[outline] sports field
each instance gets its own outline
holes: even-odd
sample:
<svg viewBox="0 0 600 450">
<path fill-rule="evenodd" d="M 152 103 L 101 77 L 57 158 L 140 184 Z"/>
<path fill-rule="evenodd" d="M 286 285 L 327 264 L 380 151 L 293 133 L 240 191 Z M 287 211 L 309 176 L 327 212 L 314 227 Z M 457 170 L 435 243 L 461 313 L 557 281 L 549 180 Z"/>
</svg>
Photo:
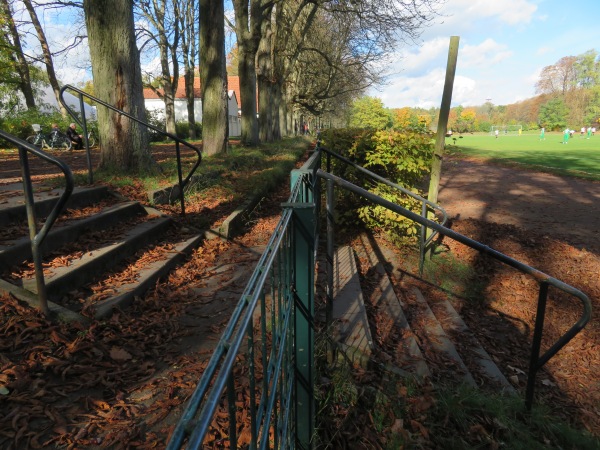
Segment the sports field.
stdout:
<svg viewBox="0 0 600 450">
<path fill-rule="evenodd" d="M 524 132 L 521 136 L 514 134 L 494 136 L 487 133 L 480 133 L 455 135 L 451 138 L 446 138 L 446 148 L 448 152 L 487 158 L 499 163 L 515 163 L 546 171 L 590 179 L 600 180 L 600 132 L 588 139 L 576 132 L 566 145 L 562 143 L 563 139 L 562 133 L 546 132 L 545 140 L 540 141 L 539 132 Z"/>
</svg>

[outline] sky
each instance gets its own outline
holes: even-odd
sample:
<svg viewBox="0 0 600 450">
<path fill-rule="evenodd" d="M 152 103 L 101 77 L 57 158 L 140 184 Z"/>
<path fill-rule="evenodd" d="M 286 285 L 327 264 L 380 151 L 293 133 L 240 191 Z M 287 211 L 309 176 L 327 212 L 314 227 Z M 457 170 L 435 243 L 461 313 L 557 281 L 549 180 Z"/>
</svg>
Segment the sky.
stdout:
<svg viewBox="0 0 600 450">
<path fill-rule="evenodd" d="M 439 11 L 441 15 L 422 34 L 418 45 L 400 47 L 395 54 L 387 84 L 367 94 L 381 99 L 387 108 L 411 107 L 439 107 L 441 103 L 450 41 L 450 36 L 459 36 L 460 40 L 452 100 L 452 106 L 477 106 L 489 101 L 495 105 L 506 105 L 535 96 L 535 84 L 542 69 L 555 63 L 564 56 L 576 56 L 595 48 L 600 51 L 600 0 L 574 0 L 565 2 L 557 0 L 448 0 Z"/>
<path fill-rule="evenodd" d="M 389 67 L 390 74 L 385 85 L 369 91 L 368 95 L 379 97 L 387 108 L 411 107 L 440 107 L 451 35 L 460 37 L 458 58 L 451 106 L 477 106 L 489 101 L 496 105 L 504 105 L 535 96 L 535 84 L 542 69 L 565 56 L 577 56 L 595 47 L 600 51 L 600 0 L 574 0 L 567 2 L 556 0 L 447 0 L 439 10 L 440 15 L 424 30 L 418 42 L 413 45 L 402 44 L 391 57 L 393 62 Z M 61 82 L 74 84 L 91 78 L 86 42 L 63 58 L 56 58 L 57 73 Z M 77 25 L 82 23 L 82 18 L 69 17 L 49 11 L 42 18 L 52 49 L 63 48 L 72 42 L 74 35 L 78 34 Z M 142 60 L 143 70 L 150 70 L 158 63 L 150 59 Z"/>
</svg>

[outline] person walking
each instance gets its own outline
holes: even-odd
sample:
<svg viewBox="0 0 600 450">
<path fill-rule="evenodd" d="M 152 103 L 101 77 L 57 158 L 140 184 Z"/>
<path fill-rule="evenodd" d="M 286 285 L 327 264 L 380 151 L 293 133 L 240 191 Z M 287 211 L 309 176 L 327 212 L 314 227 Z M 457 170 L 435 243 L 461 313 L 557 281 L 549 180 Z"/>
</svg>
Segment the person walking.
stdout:
<svg viewBox="0 0 600 450">
<path fill-rule="evenodd" d="M 570 136 L 570 130 L 571 129 L 567 128 L 564 130 L 563 139 L 563 144 L 567 144 Z"/>
<path fill-rule="evenodd" d="M 545 127 L 542 127 L 540 133 L 540 141 L 545 140 Z"/>
</svg>

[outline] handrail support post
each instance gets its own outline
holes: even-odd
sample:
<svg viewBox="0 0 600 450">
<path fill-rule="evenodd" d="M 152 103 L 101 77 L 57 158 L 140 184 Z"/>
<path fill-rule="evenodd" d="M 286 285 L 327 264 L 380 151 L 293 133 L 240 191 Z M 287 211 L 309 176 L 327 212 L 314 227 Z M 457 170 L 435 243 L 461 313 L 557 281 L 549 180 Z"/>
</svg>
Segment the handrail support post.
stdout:
<svg viewBox="0 0 600 450">
<path fill-rule="evenodd" d="M 334 286 L 334 261 L 335 241 L 334 243 L 335 213 L 334 184 L 332 180 L 327 180 L 327 186 L 326 197 L 327 201 L 326 206 L 327 230 L 326 268 L 327 280 L 326 305 L 326 328 L 328 336 L 331 332 L 331 328 L 333 321 L 333 308 Z M 333 359 L 333 343 L 329 350 L 329 354 Z"/>
<path fill-rule="evenodd" d="M 24 194 L 27 218 L 32 252 L 32 257 L 34 265 L 38 300 L 38 307 L 41 312 L 47 316 L 49 311 L 48 307 L 46 286 L 43 272 L 41 251 L 39 247 L 40 244 L 37 237 L 37 228 L 34 199 L 27 151 L 24 147 L 19 147 L 19 155 L 21 163 Z"/>
<path fill-rule="evenodd" d="M 84 105 L 83 96 L 81 93 L 79 93 L 80 109 L 82 117 L 82 131 L 85 144 L 86 148 L 86 159 L 88 167 L 88 184 L 93 184 L 93 170 L 88 136 L 87 127 L 87 122 Z"/>
<path fill-rule="evenodd" d="M 526 391 L 526 408 L 529 412 L 532 406 L 535 384 L 535 379 L 539 366 L 539 357 L 544 323 L 549 284 L 545 282 L 541 282 L 539 292 L 535 324 L 532 343 Z"/>
</svg>

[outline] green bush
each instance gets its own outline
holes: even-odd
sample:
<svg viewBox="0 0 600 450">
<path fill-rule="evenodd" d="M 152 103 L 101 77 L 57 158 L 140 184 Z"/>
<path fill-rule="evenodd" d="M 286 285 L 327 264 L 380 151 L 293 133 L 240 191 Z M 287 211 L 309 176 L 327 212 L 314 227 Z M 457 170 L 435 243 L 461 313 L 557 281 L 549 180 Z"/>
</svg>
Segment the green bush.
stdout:
<svg viewBox="0 0 600 450">
<path fill-rule="evenodd" d="M 189 139 L 189 122 L 185 121 L 186 122 L 176 122 L 176 135 L 180 138 L 185 140 Z M 202 123 L 195 123 L 195 126 L 197 139 L 200 139 L 202 135 Z"/>
<path fill-rule="evenodd" d="M 434 147 L 433 135 L 428 132 L 421 132 L 409 129 L 399 130 L 384 130 L 380 131 L 353 129 L 327 130 L 322 133 L 323 145 L 384 178 L 394 183 L 418 193 L 414 187 L 429 173 Z M 371 229 L 385 232 L 395 241 L 416 237 L 418 228 L 415 223 L 399 215 L 348 192 L 339 190 L 336 201 L 338 205 L 343 205 L 343 211 L 338 212 L 338 220 L 350 228 L 362 223 Z M 334 159 L 332 163 L 332 172 L 337 175 L 413 212 L 420 214 L 422 204 L 398 190 L 381 183 L 367 180 L 366 176 L 341 162 Z"/>
<path fill-rule="evenodd" d="M 162 113 L 158 111 L 146 109 L 146 122 L 164 132 L 166 131 L 166 127 L 164 118 Z M 153 142 L 161 141 L 165 139 L 164 135 L 151 129 L 148 129 L 148 133 L 150 141 Z"/>
</svg>

